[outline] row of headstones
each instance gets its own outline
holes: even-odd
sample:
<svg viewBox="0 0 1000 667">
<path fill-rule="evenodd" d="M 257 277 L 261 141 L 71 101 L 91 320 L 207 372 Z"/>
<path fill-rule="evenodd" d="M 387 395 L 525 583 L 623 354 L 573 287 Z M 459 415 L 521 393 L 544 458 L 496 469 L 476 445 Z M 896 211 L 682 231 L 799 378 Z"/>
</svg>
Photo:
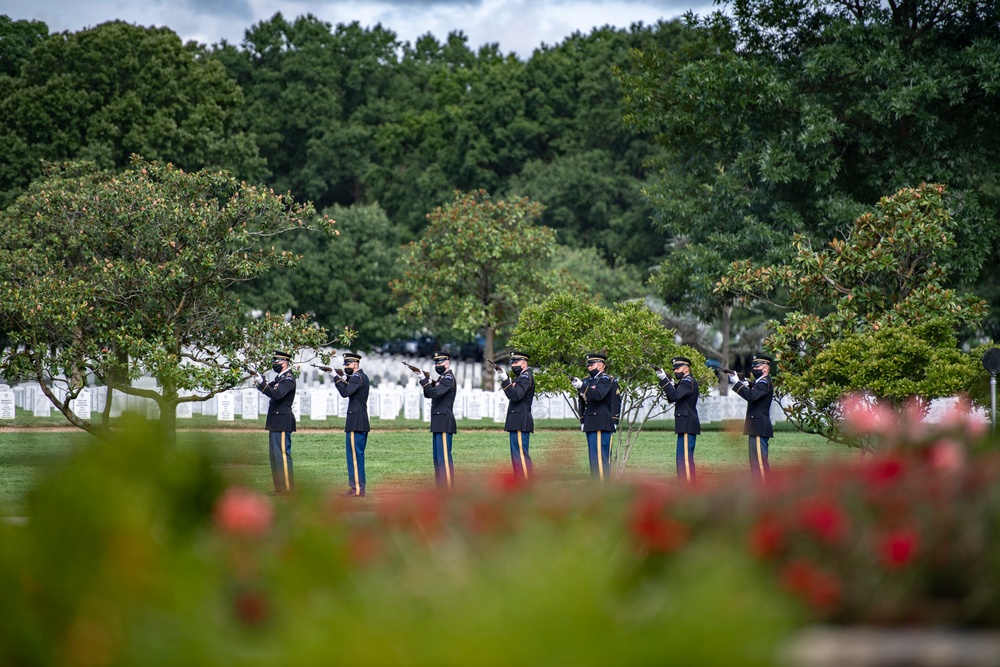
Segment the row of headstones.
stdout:
<svg viewBox="0 0 1000 667">
<path fill-rule="evenodd" d="M 254 387 L 226 391 L 206 400 L 180 403 L 177 408 L 177 418 L 190 418 L 196 413 L 216 416 L 219 421 L 233 420 L 237 414 L 244 419 L 257 419 L 266 412 L 268 399 Z M 412 384 L 406 387 L 394 386 L 371 391 L 369 398 L 369 414 L 373 417 L 390 420 L 399 418 L 430 421 L 430 401 Z M 292 409 L 297 419 L 324 420 L 332 416 L 346 417 L 347 401 L 335 391 L 312 386 L 298 392 Z M 30 410 L 35 417 L 49 417 L 54 406 L 35 382 L 13 387 L 0 384 L 0 419 L 15 419 L 17 409 Z M 475 389 L 462 389 L 456 396 L 454 411 L 457 419 L 492 419 L 497 422 L 504 421 L 508 400 L 502 392 L 490 393 Z M 704 423 L 744 418 L 746 404 L 740 397 L 730 394 L 726 396 L 710 396 L 699 399 L 700 420 Z M 574 417 L 569 395 L 537 395 L 534 402 L 533 414 L 536 419 L 565 419 Z M 83 390 L 70 404 L 71 411 L 82 419 L 89 419 L 92 412 L 103 412 L 106 406 L 107 387 L 94 387 Z M 115 392 L 110 412 L 111 416 L 119 416 L 125 411 L 145 413 L 152 418 L 158 418 L 158 406 L 152 400 Z M 672 410 L 660 398 L 647 400 L 640 412 L 652 414 L 652 419 L 672 419 Z M 956 403 L 956 398 L 941 398 L 933 402 L 926 420 L 936 423 Z M 785 420 L 785 415 L 776 402 L 772 406 L 771 417 L 774 422 Z M 65 394 L 56 386 L 53 391 L 61 401 Z M 989 419 L 984 410 L 978 410 L 980 419 Z"/>
<path fill-rule="evenodd" d="M 267 411 L 268 399 L 254 387 L 223 392 L 204 401 L 181 402 L 177 407 L 178 419 L 190 418 L 195 414 L 214 416 L 221 421 L 233 420 L 238 415 L 244 419 L 257 419 Z M 390 420 L 399 418 L 430 421 L 430 399 L 424 398 L 419 387 L 413 383 L 406 386 L 393 385 L 371 390 L 369 397 L 369 414 L 373 417 Z M 347 400 L 334 390 L 318 385 L 299 388 L 292 409 L 297 419 L 324 420 L 330 417 L 346 417 Z M 508 400 L 504 393 L 462 388 L 457 394 L 453 412 L 458 419 L 491 419 L 501 423 L 505 418 Z M 35 382 L 13 387 L 0 386 L 0 419 L 14 419 L 15 409 L 31 410 L 33 417 L 49 417 L 54 406 Z M 745 401 L 734 395 L 702 398 L 698 406 L 702 422 L 742 418 L 745 411 Z M 566 419 L 575 417 L 569 395 L 536 395 L 533 406 L 533 416 L 537 419 Z M 70 410 L 81 419 L 89 419 L 92 412 L 104 412 L 107 399 L 107 387 L 92 387 L 84 390 L 70 403 Z M 152 400 L 114 391 L 110 413 L 114 418 L 126 411 L 144 413 L 153 419 L 159 416 L 158 405 Z M 673 411 L 662 399 L 649 399 L 640 412 L 649 413 L 653 419 L 670 419 Z M 771 416 L 776 420 L 785 418 L 779 407 L 774 405 Z M 61 401 L 65 394 L 61 388 L 55 387 L 53 391 Z"/>
</svg>

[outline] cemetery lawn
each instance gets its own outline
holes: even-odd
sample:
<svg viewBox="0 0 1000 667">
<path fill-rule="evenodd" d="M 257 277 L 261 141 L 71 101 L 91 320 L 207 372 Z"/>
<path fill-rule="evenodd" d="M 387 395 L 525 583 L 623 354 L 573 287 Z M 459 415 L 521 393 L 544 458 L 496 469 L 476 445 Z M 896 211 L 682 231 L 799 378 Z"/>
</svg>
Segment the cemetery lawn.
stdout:
<svg viewBox="0 0 1000 667">
<path fill-rule="evenodd" d="M 107 446 L 83 431 L 13 430 L 0 429 L 0 516 L 23 516 L 27 510 L 27 497 L 36 480 L 82 447 Z M 366 463 L 368 503 L 410 492 L 434 488 L 430 433 L 423 426 L 418 430 L 374 430 L 368 437 Z M 178 447 L 209 448 L 218 464 L 232 481 L 264 492 L 272 489 L 265 432 L 258 427 L 251 430 L 179 430 Z M 321 431 L 305 430 L 294 434 L 292 452 L 296 485 L 301 493 L 347 490 L 347 480 L 344 432 L 330 429 Z M 484 420 L 482 429 L 467 428 L 461 423 L 452 445 L 458 487 L 483 475 L 511 471 L 507 433 Z M 585 436 L 577 429 L 544 429 L 531 437 L 531 453 L 536 473 L 570 479 L 583 479 L 589 476 Z M 746 437 L 730 431 L 705 431 L 698 438 L 695 459 L 701 479 L 708 479 L 725 471 L 748 471 Z M 626 475 L 650 474 L 672 479 L 675 475 L 675 434 L 662 428 L 642 431 L 629 459 Z M 813 460 L 850 457 L 857 455 L 818 436 L 780 430 L 771 441 L 770 461 L 772 468 Z M 307 419 L 301 428 L 310 428 Z"/>
</svg>

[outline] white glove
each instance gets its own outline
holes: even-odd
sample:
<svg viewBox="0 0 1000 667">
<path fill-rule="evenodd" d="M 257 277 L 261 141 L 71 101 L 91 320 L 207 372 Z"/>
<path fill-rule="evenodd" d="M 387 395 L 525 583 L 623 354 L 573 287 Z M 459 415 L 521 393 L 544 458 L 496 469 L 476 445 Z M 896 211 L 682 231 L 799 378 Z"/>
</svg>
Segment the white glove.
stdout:
<svg viewBox="0 0 1000 667">
<path fill-rule="evenodd" d="M 728 376 L 730 384 L 736 384 L 740 381 L 735 371 Z"/>
<path fill-rule="evenodd" d="M 661 380 L 666 380 L 667 376 L 666 372 L 661 368 L 657 368 L 655 372 L 656 372 L 657 377 Z"/>
<path fill-rule="evenodd" d="M 498 376 L 502 382 L 506 382 L 508 379 L 508 374 L 502 369 L 497 367 L 496 371 Z"/>
<path fill-rule="evenodd" d="M 571 383 L 574 388 L 578 390 L 582 388 L 583 384 L 582 380 L 576 377 L 572 377 L 574 378 L 571 378 Z"/>
</svg>

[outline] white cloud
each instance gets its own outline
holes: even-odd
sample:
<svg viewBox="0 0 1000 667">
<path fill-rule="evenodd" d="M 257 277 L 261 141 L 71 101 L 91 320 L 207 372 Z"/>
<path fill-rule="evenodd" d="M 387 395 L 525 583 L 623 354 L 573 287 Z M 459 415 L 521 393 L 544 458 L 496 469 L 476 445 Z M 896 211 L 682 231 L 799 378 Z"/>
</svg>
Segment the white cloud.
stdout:
<svg viewBox="0 0 1000 667">
<path fill-rule="evenodd" d="M 658 20 L 678 17 L 689 9 L 704 14 L 712 9 L 711 0 L 623 0 L 567 2 L 563 0 L 400 0 L 393 2 L 362 2 L 310 0 L 184 0 L 87 0 L 6 0 L 1 11 L 15 19 L 42 20 L 54 31 L 75 31 L 114 19 L 145 25 L 168 26 L 184 39 L 211 44 L 223 39 L 233 43 L 242 42 L 244 31 L 254 23 L 269 19 L 279 10 L 288 20 L 309 13 L 331 24 L 357 22 L 366 27 L 380 23 L 397 34 L 401 40 L 412 42 L 419 36 L 430 32 L 442 41 L 450 31 L 463 30 L 472 49 L 496 41 L 503 52 L 515 52 L 524 59 L 543 43 L 554 45 L 575 31 L 589 33 L 593 28 L 608 25 L 624 28 L 635 22 L 650 24 Z"/>
</svg>

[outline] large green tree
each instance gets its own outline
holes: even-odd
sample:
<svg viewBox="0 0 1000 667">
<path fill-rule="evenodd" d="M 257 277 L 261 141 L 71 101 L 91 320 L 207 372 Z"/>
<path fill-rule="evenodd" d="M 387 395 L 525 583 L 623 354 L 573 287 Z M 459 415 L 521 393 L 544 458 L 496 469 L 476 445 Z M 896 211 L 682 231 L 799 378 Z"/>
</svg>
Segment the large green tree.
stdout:
<svg viewBox="0 0 1000 667">
<path fill-rule="evenodd" d="M 543 207 L 525 198 L 494 199 L 483 190 L 465 193 L 456 191 L 453 201 L 427 215 L 430 223 L 420 239 L 410 244 L 404 253 L 401 277 L 391 283 L 392 290 L 404 319 L 432 325 L 436 331 L 451 331 L 464 336 L 480 334 L 484 337 L 484 356 L 493 359 L 496 338 L 512 328 L 524 307 L 541 300 L 564 279 L 562 274 L 551 269 L 550 265 L 555 246 L 554 230 L 536 224 Z M 484 363 L 482 386 L 488 390 L 493 386 L 493 371 Z"/>
<path fill-rule="evenodd" d="M 576 396 L 570 378 L 585 374 L 584 356 L 594 350 L 608 353 L 608 373 L 618 380 L 621 392 L 622 406 L 612 464 L 615 474 L 622 474 L 644 424 L 651 418 L 662 414 L 664 404 L 655 400 L 661 391 L 653 367 L 669 367 L 671 358 L 682 355 L 690 358 L 692 371 L 705 395 L 715 378 L 695 349 L 675 343 L 675 332 L 663 326 L 659 315 L 638 300 L 617 303 L 610 307 L 595 304 L 588 298 L 567 293 L 557 293 L 540 303 L 524 308 L 510 341 L 511 345 L 529 352 L 534 366 L 539 368 L 535 375 L 538 392 Z M 573 409 L 579 417 L 577 401 L 569 400 Z"/>
<path fill-rule="evenodd" d="M 904 189 L 879 201 L 876 212 L 860 215 L 845 239 L 833 238 L 825 248 L 815 249 L 808 237 L 796 236 L 794 256 L 790 262 L 765 267 L 748 260 L 734 263 L 717 288 L 745 301 L 768 300 L 780 293 L 791 310 L 774 323 L 765 345 L 774 352 L 777 363 L 776 388 L 794 400 L 786 412 L 798 428 L 842 440 L 840 396 L 862 390 L 897 409 L 911 396 L 926 400 L 972 390 L 977 377 L 983 376 L 978 359 L 959 350 L 954 332 L 959 325 L 976 325 L 985 314 L 985 303 L 947 287 L 949 258 L 956 250 L 955 231 L 957 225 L 946 202 L 943 185 L 926 185 Z"/>
<path fill-rule="evenodd" d="M 150 399 L 159 406 L 161 429 L 172 438 L 178 403 L 205 400 L 248 379 L 248 368 L 262 368 L 273 349 L 320 348 L 326 343 L 326 332 L 302 317 L 287 321 L 271 314 L 251 320 L 247 307 L 230 295 L 230 288 L 278 266 L 294 265 L 297 256 L 271 247 L 273 236 L 308 225 L 329 228 L 329 220 L 315 220 L 311 209 L 265 188 L 245 185 L 224 172 L 202 171 L 193 173 L 137 159 L 123 172 L 101 171 L 88 164 L 54 168 L 0 214 L 5 233 L 0 238 L 0 328 L 12 343 L 0 361 L 0 373 L 8 379 L 33 379 L 71 423 L 109 441 L 116 437 L 109 417 L 114 391 Z M 69 404 L 87 384 L 90 374 L 109 389 L 105 410 L 90 421 L 78 418 Z M 133 387 L 132 381 L 145 374 L 157 379 L 158 390 Z M 196 395 L 182 396 L 182 390 L 198 390 Z"/>
<path fill-rule="evenodd" d="M 39 39 L 39 26 L 0 22 L 0 49 L 15 51 L 16 72 L 0 74 L 0 207 L 7 204 L 42 172 L 41 161 L 88 160 L 103 168 L 125 168 L 132 154 L 175 164 L 185 169 L 228 168 L 247 178 L 259 177 L 262 166 L 254 138 L 239 129 L 239 111 L 243 103 L 242 90 L 219 63 L 206 58 L 204 49 L 192 43 L 186 45 L 168 28 L 145 28 L 121 22 L 107 23 L 75 33 L 61 33 Z"/>
<path fill-rule="evenodd" d="M 406 331 L 399 319 L 388 284 L 400 276 L 403 250 L 398 239 L 403 235 L 397 225 L 392 224 L 379 206 L 358 204 L 350 207 L 336 205 L 325 210 L 324 214 L 336 221 L 336 237 L 308 229 L 295 230 L 276 242 L 276 247 L 293 252 L 301 258 L 295 267 L 277 267 L 239 290 L 246 302 L 258 309 L 308 315 L 320 325 L 332 329 L 346 326 L 357 334 L 354 343 L 362 349 L 369 349 L 388 340 L 404 336 Z"/>
<path fill-rule="evenodd" d="M 667 257 L 668 267 L 688 263 L 696 270 L 664 277 L 665 291 L 719 316 L 729 305 L 704 289 L 732 261 L 753 256 L 765 263 L 788 258 L 795 232 L 823 239 L 844 235 L 853 220 L 885 193 L 930 180 L 947 184 L 957 203 L 955 235 L 964 252 L 953 256 L 952 281 L 969 282 L 980 276 L 988 258 L 997 258 L 998 191 L 995 165 L 1000 155 L 1000 141 L 991 129 L 998 120 L 1000 88 L 996 65 L 1000 55 L 1000 5 L 992 1 L 940 0 L 815 0 L 734 0 L 705 18 L 690 20 L 703 41 L 685 52 L 648 51 L 639 55 L 640 74 L 627 80 L 630 121 L 639 129 L 656 133 L 667 154 L 660 166 L 662 182 L 648 192 L 657 211 L 656 224 L 676 239 L 671 253 L 698 256 L 697 264 Z"/>
</svg>

